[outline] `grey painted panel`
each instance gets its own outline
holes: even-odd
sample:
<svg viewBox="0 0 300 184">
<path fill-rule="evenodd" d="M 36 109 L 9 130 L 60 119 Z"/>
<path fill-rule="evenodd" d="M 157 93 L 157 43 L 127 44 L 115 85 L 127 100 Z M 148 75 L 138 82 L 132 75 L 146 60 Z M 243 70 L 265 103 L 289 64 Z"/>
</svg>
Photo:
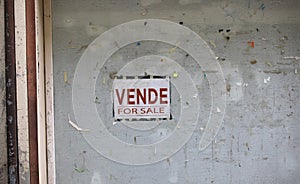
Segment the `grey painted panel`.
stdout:
<svg viewBox="0 0 300 184">
<path fill-rule="evenodd" d="M 291 56 L 300 56 L 299 43 L 300 22 L 297 13 L 298 1 L 273 2 L 247 1 L 227 2 L 219 1 L 212 3 L 208 1 L 181 1 L 176 2 L 151 0 L 153 1 L 53 1 L 53 30 L 55 113 L 55 131 L 57 182 L 62 183 L 298 183 L 300 174 L 300 128 L 299 115 L 300 93 L 299 58 L 284 58 Z M 194 59 L 183 50 L 168 44 L 154 41 L 143 41 L 120 47 L 101 68 L 96 82 L 95 103 L 98 112 L 105 121 L 108 131 L 118 139 L 129 144 L 149 144 L 171 135 L 176 125 L 176 121 L 180 116 L 180 95 L 173 85 L 172 90 L 172 106 L 175 120 L 150 131 L 133 130 L 121 124 L 113 125 L 111 95 L 110 91 L 113 77 L 128 62 L 140 57 L 150 55 L 164 55 L 174 58 L 190 75 L 196 84 L 199 95 L 200 107 L 199 120 L 191 138 L 177 153 L 162 161 L 148 165 L 134 166 L 111 161 L 100 154 L 83 137 L 91 132 L 79 132 L 69 124 L 68 117 L 82 128 L 86 128 L 84 123 L 78 122 L 73 111 L 72 88 L 75 70 L 81 56 L 91 42 L 105 31 L 117 25 L 133 20 L 146 18 L 155 18 L 164 19 L 183 24 L 201 36 L 209 45 L 217 57 L 225 78 L 227 94 L 227 105 L 223 126 L 214 141 L 203 151 L 199 151 L 198 146 L 210 112 L 211 104 L 210 85 L 203 71 Z M 131 157 L 139 157 L 139 152 Z M 285 13 L 278 16 L 277 11 Z M 183 74 L 178 72 L 179 77 Z"/>
</svg>

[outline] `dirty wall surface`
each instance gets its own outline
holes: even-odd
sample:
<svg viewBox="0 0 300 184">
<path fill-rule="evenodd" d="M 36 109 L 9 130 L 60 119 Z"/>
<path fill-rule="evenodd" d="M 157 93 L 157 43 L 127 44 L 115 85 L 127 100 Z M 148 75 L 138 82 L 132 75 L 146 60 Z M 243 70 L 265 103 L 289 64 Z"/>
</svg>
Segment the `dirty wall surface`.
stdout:
<svg viewBox="0 0 300 184">
<path fill-rule="evenodd" d="M 300 124 L 299 120 L 300 90 L 300 49 L 299 44 L 300 38 L 299 1 L 198 1 L 190 0 L 168 1 L 153 0 L 129 1 L 65 1 L 53 0 L 53 29 L 55 120 L 56 168 L 57 183 L 297 183 L 300 179 Z M 171 108 L 173 119 L 165 121 L 152 120 L 146 122 L 143 131 L 138 123 L 129 124 L 117 122 L 113 119 L 112 87 L 114 77 L 118 75 L 146 75 L 155 73 L 169 75 L 171 82 Z M 99 35 L 120 24 L 138 19 L 161 19 L 174 22 L 180 26 L 185 26 L 200 36 L 205 42 L 199 41 L 203 48 L 196 44 L 191 46 L 204 54 L 198 63 L 190 52 L 181 48 L 182 42 L 176 41 L 172 44 L 154 40 L 145 40 L 123 45 L 115 40 L 141 36 L 140 32 L 130 35 L 121 34 L 111 36 L 104 42 L 93 42 Z M 177 123 L 183 118 L 192 117 L 194 112 L 198 114 L 191 137 L 175 153 L 165 158 L 162 152 L 173 149 L 178 136 L 161 150 L 153 146 L 153 155 L 148 159 L 164 157 L 161 161 L 140 164 L 120 163 L 127 153 L 127 146 L 137 150 L 137 145 L 150 145 L 164 141 L 174 135 L 174 130 L 183 129 Z M 224 91 L 220 96 L 226 96 L 226 108 L 212 109 L 213 85 L 208 78 L 217 71 L 204 69 L 198 64 L 212 61 L 221 69 L 224 80 Z M 206 149 L 199 151 L 199 142 L 207 130 L 205 128 L 213 113 L 222 113 L 226 111 L 219 132 Z M 100 53 L 106 45 L 116 50 L 107 58 L 88 57 Z M 102 141 L 107 132 L 117 140 L 127 144 L 123 147 Z M 197 94 L 194 98 L 198 105 L 185 114 L 181 113 L 193 105 L 193 98 L 186 98 L 185 91 L 194 91 L 194 86 Z M 143 156 L 148 150 L 132 154 L 132 162 L 138 163 L 145 160 Z M 85 92 L 90 81 L 95 81 L 90 98 Z M 91 106 L 96 110 L 100 121 L 89 116 Z M 191 89 L 188 82 L 180 81 L 183 75 L 194 81 Z M 155 28 L 153 31 L 164 32 L 164 24 Z M 79 74 L 90 78 L 78 82 Z M 151 25 L 151 21 L 143 20 L 145 28 Z M 90 64 L 95 64 L 93 72 L 88 71 Z M 183 33 L 179 40 L 191 35 Z M 174 34 L 171 29 L 169 34 L 165 34 L 164 38 Z M 182 136 L 188 135 L 190 131 L 183 132 Z M 170 62 L 169 68 L 162 64 Z M 160 57 L 159 62 L 154 60 L 156 56 Z M 167 67 L 164 71 L 160 67 Z"/>
</svg>

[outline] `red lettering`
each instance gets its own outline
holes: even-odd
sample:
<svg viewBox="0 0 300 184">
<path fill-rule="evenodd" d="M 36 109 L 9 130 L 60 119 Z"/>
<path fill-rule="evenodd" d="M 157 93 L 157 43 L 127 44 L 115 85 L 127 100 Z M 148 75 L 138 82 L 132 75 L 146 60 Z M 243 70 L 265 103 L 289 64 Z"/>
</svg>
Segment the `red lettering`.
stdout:
<svg viewBox="0 0 300 184">
<path fill-rule="evenodd" d="M 123 103 L 125 92 L 125 90 L 126 90 L 127 94 L 127 103 L 128 105 L 132 105 L 139 104 L 137 105 L 144 104 L 156 104 L 159 97 L 159 103 L 162 104 L 167 104 L 169 103 L 168 96 L 168 88 L 161 88 L 160 87 L 159 92 L 154 88 L 150 88 L 146 89 L 146 88 L 141 89 L 137 88 L 129 88 L 129 89 L 122 89 L 121 95 L 119 89 L 115 89 L 117 98 L 119 104 L 122 105 Z"/>
<path fill-rule="evenodd" d="M 131 113 L 131 109 L 129 108 L 125 108 L 124 110 L 124 114 L 130 114 Z"/>
<path fill-rule="evenodd" d="M 137 100 L 137 104 L 140 104 L 140 98 L 142 100 L 143 104 L 146 104 L 146 90 L 144 87 L 143 92 L 143 96 L 140 89 L 137 89 L 137 98 L 136 96 Z"/>
<path fill-rule="evenodd" d="M 150 108 L 148 108 L 146 113 L 149 114 L 149 113 L 153 113 L 152 109 Z"/>
<path fill-rule="evenodd" d="M 163 98 L 167 98 L 169 96 L 165 93 L 163 95 L 163 92 L 166 92 L 169 90 L 166 88 L 160 88 L 160 104 L 168 104 L 168 100 L 163 100 Z"/>
<path fill-rule="evenodd" d="M 125 89 L 122 89 L 122 93 L 120 98 L 120 95 L 118 89 L 116 89 L 116 93 L 119 104 L 122 105 L 124 96 Z"/>
<path fill-rule="evenodd" d="M 128 90 L 127 88 L 127 101 L 129 105 L 134 105 L 135 103 L 135 101 L 131 101 L 129 100 L 134 98 L 134 95 L 130 94 L 135 91 L 133 88 L 129 88 Z"/>
<path fill-rule="evenodd" d="M 146 113 L 145 108 L 141 108 L 141 114 L 145 114 Z"/>
<path fill-rule="evenodd" d="M 137 108 L 132 108 L 132 114 L 137 114 Z"/>
<path fill-rule="evenodd" d="M 157 100 L 158 96 L 158 95 L 157 91 L 153 88 L 149 88 L 148 91 L 148 103 L 151 104 L 155 104 Z M 155 94 L 154 95 L 154 99 L 152 99 L 152 94 L 151 93 Z"/>
</svg>

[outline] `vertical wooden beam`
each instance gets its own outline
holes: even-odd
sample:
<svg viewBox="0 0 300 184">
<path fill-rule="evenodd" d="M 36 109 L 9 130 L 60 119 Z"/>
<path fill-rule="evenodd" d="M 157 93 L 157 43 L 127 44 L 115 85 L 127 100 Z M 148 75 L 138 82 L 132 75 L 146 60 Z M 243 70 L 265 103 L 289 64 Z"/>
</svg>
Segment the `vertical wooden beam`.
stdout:
<svg viewBox="0 0 300 184">
<path fill-rule="evenodd" d="M 15 35 L 14 30 L 15 26 L 14 13 L 14 0 L 6 0 L 5 3 L 5 56 L 6 78 L 6 106 L 7 128 L 7 138 L 8 160 L 8 182 L 11 184 L 19 183 L 18 172 L 18 163 L 17 130 L 17 112 L 16 103 L 17 105 L 16 98 L 16 71 L 15 48 Z"/>
<path fill-rule="evenodd" d="M 47 147 L 47 161 L 48 183 L 51 184 L 55 184 L 56 182 L 55 163 L 55 152 L 54 129 L 54 110 L 53 83 L 53 69 L 52 46 L 52 15 L 51 0 L 45 0 L 44 3 L 44 42 L 45 70 L 45 74 L 46 96 L 46 113 Z"/>
<path fill-rule="evenodd" d="M 27 85 L 27 78 L 26 55 L 26 23 L 25 4 L 25 0 L 14 0 L 15 4 L 14 8 L 15 24 L 15 43 L 16 65 L 16 78 L 17 100 L 17 114 L 18 120 L 17 118 L 18 136 L 18 144 L 19 174 L 19 182 L 23 184 L 29 184 L 30 180 L 29 157 L 28 127 L 28 120 Z"/>
<path fill-rule="evenodd" d="M 37 73 L 37 110 L 38 114 L 37 118 L 38 122 L 38 153 L 39 159 L 38 157 L 39 163 L 39 182 L 45 184 L 47 183 L 47 168 L 46 135 L 46 130 L 45 99 L 45 73 L 44 50 L 44 29 L 43 4 L 43 0 L 35 0 L 36 24 L 36 51 Z"/>
<path fill-rule="evenodd" d="M 35 15 L 35 0 L 26 0 L 26 45 L 27 51 L 26 49 L 27 67 L 27 76 L 28 86 L 27 84 L 28 92 L 28 106 L 29 140 L 29 152 L 30 174 L 30 184 L 39 184 L 38 149 L 38 137 L 37 106 L 37 90 L 36 59 L 36 48 Z"/>
<path fill-rule="evenodd" d="M 3 172 L 0 172 L 0 183 L 8 183 L 7 173 L 7 144 L 6 115 L 6 111 L 5 107 L 6 107 L 5 103 L 0 103 L 0 170 Z M 4 5 L 3 1 L 1 1 L 0 6 L 0 100 L 1 102 L 5 102 L 6 97 L 6 93 L 5 68 L 5 26 Z"/>
</svg>

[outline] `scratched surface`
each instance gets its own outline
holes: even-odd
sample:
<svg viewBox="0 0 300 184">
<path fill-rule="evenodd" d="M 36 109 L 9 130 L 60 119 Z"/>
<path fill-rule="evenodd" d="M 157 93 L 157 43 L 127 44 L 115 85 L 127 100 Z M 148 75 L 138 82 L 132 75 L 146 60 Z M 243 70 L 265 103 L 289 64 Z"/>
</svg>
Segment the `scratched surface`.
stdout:
<svg viewBox="0 0 300 184">
<path fill-rule="evenodd" d="M 56 169 L 57 183 L 133 183 L 249 183 L 299 183 L 300 179 L 300 76 L 299 72 L 300 68 L 300 33 L 300 5 L 298 1 L 216 1 L 212 2 L 204 0 L 198 2 L 194 0 L 164 1 L 157 0 L 125 1 L 71 1 L 53 0 L 53 36 L 54 66 Z M 218 135 L 204 151 L 198 151 L 199 140 L 209 116 L 210 104 L 209 85 L 203 72 L 186 52 L 163 43 L 145 41 L 120 48 L 103 67 L 99 75 L 95 91 L 98 98 L 94 100 L 98 111 L 105 120 L 106 126 L 114 137 L 130 144 L 149 144 L 160 139 L 160 135 L 167 136 L 171 134 L 170 130 L 176 126 L 173 122 L 152 132 L 139 132 L 126 127 L 119 129 L 114 129 L 112 118 L 110 88 L 113 76 L 125 65 L 121 61 L 127 61 L 150 54 L 162 54 L 171 50 L 178 62 L 197 82 L 201 110 L 198 125 L 190 140 L 174 155 L 160 162 L 148 165 L 138 166 L 124 165 L 107 159 L 92 148 L 82 135 L 90 132 L 80 132 L 68 123 L 68 114 L 71 121 L 76 124 L 76 120 L 72 106 L 72 85 L 75 68 L 87 46 L 102 33 L 112 27 L 128 21 L 146 18 L 166 19 L 188 27 L 204 39 L 215 54 L 222 69 L 226 84 L 227 106 L 223 125 Z M 181 105 L 175 100 L 179 98 L 178 91 L 172 90 L 174 121 L 179 117 Z M 152 138 L 151 139 L 141 138 L 137 134 Z M 138 153 L 132 157 L 140 157 Z"/>
</svg>

